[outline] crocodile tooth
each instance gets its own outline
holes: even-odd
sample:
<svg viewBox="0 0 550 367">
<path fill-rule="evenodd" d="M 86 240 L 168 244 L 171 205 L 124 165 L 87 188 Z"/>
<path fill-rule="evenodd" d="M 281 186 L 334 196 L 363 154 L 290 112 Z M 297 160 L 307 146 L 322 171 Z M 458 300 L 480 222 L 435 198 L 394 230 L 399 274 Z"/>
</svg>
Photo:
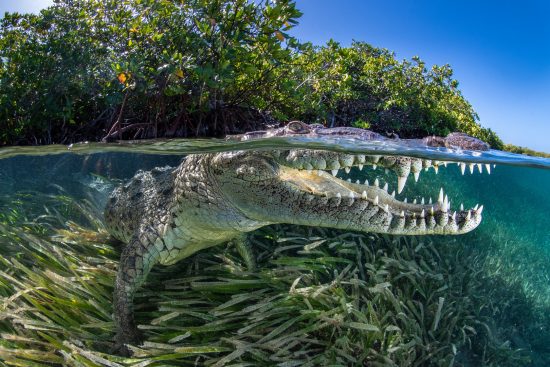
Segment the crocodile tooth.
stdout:
<svg viewBox="0 0 550 367">
<path fill-rule="evenodd" d="M 432 217 L 434 214 L 434 207 L 432 207 L 434 206 L 430 207 L 430 213 Z"/>
<path fill-rule="evenodd" d="M 462 202 L 460 205 L 460 211 L 464 211 L 464 206 Z"/>
<path fill-rule="evenodd" d="M 471 217 L 471 212 L 469 209 L 467 212 L 466 218 L 466 222 L 470 221 Z"/>
<path fill-rule="evenodd" d="M 403 202 L 406 203 L 408 202 L 408 198 L 404 198 Z"/>
<path fill-rule="evenodd" d="M 368 187 L 369 183 L 368 179 L 365 179 L 364 184 L 365 185 L 367 185 Z"/>
<path fill-rule="evenodd" d="M 425 216 L 425 211 L 423 208 L 420 215 L 421 218 L 424 218 Z"/>
<path fill-rule="evenodd" d="M 342 196 L 340 192 L 338 192 L 335 196 L 336 200 L 335 205 L 338 206 L 342 203 Z"/>
<path fill-rule="evenodd" d="M 367 192 L 365 191 L 363 191 L 361 197 L 363 198 L 361 199 L 367 200 Z"/>
<path fill-rule="evenodd" d="M 374 182 L 374 185 L 377 187 L 379 187 L 379 181 L 377 177 Z"/>
<path fill-rule="evenodd" d="M 407 176 L 399 176 L 398 179 L 398 188 L 397 192 L 400 193 L 402 192 L 405 186 L 407 180 Z"/>
<path fill-rule="evenodd" d="M 439 166 L 437 165 L 433 165 L 434 170 L 436 174 L 438 174 Z"/>
<path fill-rule="evenodd" d="M 423 168 L 427 169 L 428 168 L 432 165 L 432 161 L 427 159 L 423 160 L 422 159 L 422 164 Z"/>
<path fill-rule="evenodd" d="M 478 215 L 481 215 L 482 212 L 484 207 L 482 204 L 476 211 L 477 216 Z"/>
<path fill-rule="evenodd" d="M 417 182 L 418 182 L 420 175 L 420 171 L 416 171 L 418 172 L 413 172 L 414 178 L 416 183 Z"/>
<path fill-rule="evenodd" d="M 477 210 L 479 206 L 479 204 L 476 204 L 473 209 L 477 211 Z"/>
<path fill-rule="evenodd" d="M 384 210 L 387 212 L 389 212 L 389 204 L 385 204 L 385 206 Z"/>
<path fill-rule="evenodd" d="M 479 172 L 482 173 L 483 173 L 482 165 L 481 163 L 477 163 L 477 167 Z"/>
<path fill-rule="evenodd" d="M 351 179 L 349 177 L 346 181 L 349 183 L 351 183 Z"/>
<path fill-rule="evenodd" d="M 343 154 L 339 156 L 339 160 L 341 167 L 348 167 L 353 165 L 354 159 L 355 158 L 353 155 Z"/>
<path fill-rule="evenodd" d="M 372 164 L 373 171 L 374 170 L 378 169 L 377 168 L 377 165 L 376 164 Z"/>
<path fill-rule="evenodd" d="M 377 205 L 379 204 L 379 197 L 377 194 L 374 200 L 374 204 Z"/>
<path fill-rule="evenodd" d="M 453 222 L 456 222 L 456 212 L 457 211 L 453 212 L 452 217 Z"/>
<path fill-rule="evenodd" d="M 413 204 L 417 204 L 417 200 L 415 197 L 413 200 Z"/>
<path fill-rule="evenodd" d="M 396 192 L 394 191 L 396 190 L 392 191 L 391 195 L 394 199 L 395 198 Z"/>
<path fill-rule="evenodd" d="M 446 168 L 449 162 L 445 161 L 443 161 L 444 168 L 445 166 Z"/>
<path fill-rule="evenodd" d="M 447 212 L 448 210 L 449 203 L 447 195 L 445 195 L 443 202 L 442 208 L 440 209 L 444 212 Z"/>
<path fill-rule="evenodd" d="M 328 162 L 327 167 L 329 169 L 333 170 L 337 170 L 341 168 L 341 166 L 338 160 L 334 160 L 330 162 Z"/>
<path fill-rule="evenodd" d="M 379 161 L 381 157 L 380 155 L 373 155 L 372 158 L 373 162 L 375 163 L 379 162 Z"/>
<path fill-rule="evenodd" d="M 364 167 L 364 165 L 362 164 L 358 164 L 358 169 L 362 171 Z"/>
<path fill-rule="evenodd" d="M 488 174 L 491 174 L 491 165 L 489 164 L 485 164 L 486 169 Z"/>
<path fill-rule="evenodd" d="M 351 167 L 345 167 L 344 170 L 346 174 L 349 174 L 351 169 L 349 168 Z"/>
<path fill-rule="evenodd" d="M 389 174 L 389 169 L 385 168 L 384 172 L 385 174 Z"/>
<path fill-rule="evenodd" d="M 338 169 L 334 169 L 332 170 L 331 171 L 332 175 L 336 177 L 337 173 L 338 173 Z"/>
<path fill-rule="evenodd" d="M 474 172 L 474 165 L 473 163 L 469 163 L 468 165 L 469 167 L 470 173 L 473 174 Z"/>
<path fill-rule="evenodd" d="M 444 197 L 444 193 L 443 188 L 441 188 L 439 194 L 438 199 L 438 203 L 443 203 Z"/>
<path fill-rule="evenodd" d="M 459 164 L 462 175 L 464 175 L 465 174 L 466 164 L 462 162 L 459 163 Z"/>
<path fill-rule="evenodd" d="M 423 205 L 425 204 L 425 200 L 424 197 L 422 197 L 421 202 L 422 206 Z"/>
<path fill-rule="evenodd" d="M 413 173 L 419 172 L 422 170 L 423 164 L 422 160 L 420 159 L 412 159 L 411 157 L 411 161 L 410 168 Z"/>
<path fill-rule="evenodd" d="M 403 219 L 405 217 L 405 213 L 403 209 L 400 214 L 400 215 Z"/>
<path fill-rule="evenodd" d="M 360 180 L 358 178 L 355 183 L 359 185 L 360 184 Z"/>
<path fill-rule="evenodd" d="M 496 164 L 493 164 L 492 168 L 493 166 L 493 169 L 496 168 Z"/>
<path fill-rule="evenodd" d="M 388 183 L 385 183 L 384 187 L 383 188 L 387 193 L 388 190 Z"/>
</svg>

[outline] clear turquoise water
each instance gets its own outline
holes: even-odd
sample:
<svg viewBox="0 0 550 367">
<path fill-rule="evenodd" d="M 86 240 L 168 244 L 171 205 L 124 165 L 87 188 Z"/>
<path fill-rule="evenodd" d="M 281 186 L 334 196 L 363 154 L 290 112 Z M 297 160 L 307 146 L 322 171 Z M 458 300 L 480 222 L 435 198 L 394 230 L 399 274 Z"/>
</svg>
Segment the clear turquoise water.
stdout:
<svg viewBox="0 0 550 367">
<path fill-rule="evenodd" d="M 402 195 L 411 198 L 423 196 L 437 197 L 440 187 L 444 187 L 453 203 L 463 202 L 467 208 L 479 203 L 485 205 L 483 223 L 474 232 L 454 238 L 455 246 L 472 252 L 481 272 L 494 282 L 490 284 L 494 302 L 506 311 L 495 314 L 491 327 L 494 334 L 508 349 L 519 349 L 528 361 L 525 365 L 540 366 L 550 365 L 550 261 L 550 160 L 493 151 L 478 153 L 450 151 L 445 149 L 404 148 L 394 145 L 346 140 L 320 141 L 313 139 L 276 139 L 254 142 L 236 143 L 217 140 L 178 140 L 149 142 L 134 144 L 78 144 L 71 147 L 58 146 L 29 148 L 0 148 L 0 219 L 9 224 L 8 218 L 16 202 L 26 202 L 25 217 L 29 222 L 49 210 L 42 200 L 32 201 L 41 195 L 56 195 L 60 193 L 78 200 L 90 200 L 99 211 L 107 194 L 101 191 L 104 186 L 92 174 L 99 175 L 112 180 L 123 180 L 131 177 L 139 169 L 150 169 L 156 166 L 177 165 L 183 156 L 190 153 L 240 149 L 271 149 L 275 147 L 309 147 L 375 154 L 401 154 L 440 160 L 496 164 L 491 174 L 475 172 L 462 175 L 456 164 L 441 168 L 437 176 L 433 170 L 422 174 L 418 184 L 410 178 Z M 395 175 L 369 169 L 362 172 L 352 171 L 350 176 L 373 179 L 375 175 L 389 182 L 390 189 L 396 185 Z M 0 247 L 4 241 L 0 232 Z M 435 236 L 434 241 L 444 241 Z"/>
</svg>

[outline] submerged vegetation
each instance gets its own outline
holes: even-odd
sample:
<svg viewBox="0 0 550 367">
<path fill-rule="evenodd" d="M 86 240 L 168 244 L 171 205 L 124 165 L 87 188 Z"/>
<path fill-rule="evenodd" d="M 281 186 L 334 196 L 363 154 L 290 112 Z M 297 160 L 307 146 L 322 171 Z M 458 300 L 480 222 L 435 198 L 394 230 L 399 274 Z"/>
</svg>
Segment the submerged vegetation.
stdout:
<svg viewBox="0 0 550 367">
<path fill-rule="evenodd" d="M 135 350 L 132 359 L 109 354 L 114 334 L 111 297 L 120 247 L 109 242 L 98 213 L 90 203 L 61 195 L 47 196 L 30 192 L 21 197 L 2 198 L 5 208 L 0 218 L 0 360 L 7 365 L 32 366 L 70 365 L 79 366 L 178 366 L 194 365 L 223 366 L 273 365 L 286 366 L 308 365 L 437 366 L 461 365 L 514 366 L 538 364 L 531 357 L 531 351 L 550 353 L 544 341 L 548 339 L 549 314 L 536 301 L 537 294 L 521 292 L 522 283 L 512 275 L 518 270 L 492 257 L 496 245 L 491 239 L 469 236 L 465 247 L 455 237 L 390 237 L 293 226 L 271 226 L 258 231 L 253 240 L 259 269 L 250 272 L 234 248 L 221 246 L 202 252 L 172 267 L 156 267 L 136 299 L 137 318 L 147 342 Z M 510 254 L 516 267 L 537 267 L 531 261 L 540 262 L 540 256 L 529 257 Z M 36 203 L 43 204 L 47 212 L 38 213 Z"/>
<path fill-rule="evenodd" d="M 502 148 L 502 141 L 489 129 L 482 128 L 477 122 L 478 116 L 461 94 L 449 65 L 428 67 L 418 58 L 399 61 L 392 52 L 359 41 L 346 48 L 332 41 L 323 47 L 300 42 L 288 33 L 297 24 L 301 14 L 293 1 L 204 0 L 174 1 L 57 0 L 54 5 L 37 14 L 7 14 L 0 22 L 0 145 L 59 143 L 98 139 L 178 136 L 216 136 L 264 127 L 288 119 L 322 122 L 332 126 L 353 124 L 385 133 L 396 133 L 403 137 L 422 137 L 430 134 L 445 135 L 452 131 L 462 131 L 486 141 L 496 148 Z"/>
</svg>

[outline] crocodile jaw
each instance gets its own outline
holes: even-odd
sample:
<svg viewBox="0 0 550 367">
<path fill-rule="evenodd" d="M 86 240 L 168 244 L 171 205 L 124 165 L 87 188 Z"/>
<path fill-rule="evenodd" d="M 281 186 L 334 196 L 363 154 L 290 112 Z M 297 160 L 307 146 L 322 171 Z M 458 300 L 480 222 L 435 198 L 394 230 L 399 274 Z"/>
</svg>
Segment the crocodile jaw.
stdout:
<svg viewBox="0 0 550 367">
<path fill-rule="evenodd" d="M 483 207 L 455 212 L 450 211 L 448 200 L 444 197 L 435 204 L 416 204 L 402 202 L 396 199 L 383 188 L 344 181 L 324 171 L 317 171 L 299 170 L 287 167 L 281 167 L 279 175 L 281 182 L 292 191 L 293 204 L 296 208 L 295 216 L 289 214 L 287 222 L 380 233 L 414 235 L 439 234 L 460 234 L 468 232 L 474 229 L 480 224 Z"/>
<path fill-rule="evenodd" d="M 216 176 L 226 201 L 231 203 L 245 218 L 260 223 L 285 223 L 345 229 L 368 232 L 415 235 L 438 234 L 459 234 L 469 232 L 480 224 L 483 207 L 453 212 L 448 199 L 442 191 L 436 203 L 408 203 L 397 200 L 394 193 L 388 194 L 387 187 L 379 188 L 377 179 L 372 185 L 348 182 L 335 177 L 341 169 L 347 172 L 354 166 L 360 170 L 367 164 L 382 166 L 395 172 L 398 177 L 398 192 L 403 188 L 410 173 L 417 179 L 422 169 L 436 168 L 444 163 L 404 156 L 378 156 L 303 149 L 288 150 L 256 152 L 234 152 L 220 153 L 213 158 L 210 170 Z"/>
</svg>

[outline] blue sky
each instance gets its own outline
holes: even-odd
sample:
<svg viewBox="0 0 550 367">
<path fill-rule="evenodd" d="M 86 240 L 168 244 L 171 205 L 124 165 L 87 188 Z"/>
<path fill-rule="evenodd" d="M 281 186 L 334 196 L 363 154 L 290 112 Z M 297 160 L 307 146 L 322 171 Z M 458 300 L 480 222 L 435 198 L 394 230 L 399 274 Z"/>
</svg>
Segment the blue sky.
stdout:
<svg viewBox="0 0 550 367">
<path fill-rule="evenodd" d="M 434 0 L 404 0 L 394 1 L 372 0 L 297 0 L 298 7 L 304 14 L 299 25 L 291 32 L 300 39 L 322 45 L 332 38 L 344 45 L 349 45 L 353 39 L 364 41 L 394 51 L 400 59 L 418 55 L 429 64 L 450 64 L 454 70 L 464 96 L 470 101 L 479 115 L 481 124 L 496 131 L 505 142 L 550 152 L 550 0 L 499 1 L 487 0 L 438 1 Z M 35 11 L 53 2 L 48 0 L 0 0 L 0 15 L 7 11 Z"/>
<path fill-rule="evenodd" d="M 450 64 L 453 68 L 463 94 L 470 102 L 479 115 L 481 124 L 496 131 L 505 142 L 550 152 L 550 0 L 497 1 L 474 0 L 448 1 L 425 0 L 405 1 L 297 0 L 298 7 L 304 14 L 293 33 L 299 39 L 321 45 L 331 38 L 347 46 L 353 39 L 360 40 L 394 51 L 400 59 L 418 55 L 429 64 Z"/>
</svg>

